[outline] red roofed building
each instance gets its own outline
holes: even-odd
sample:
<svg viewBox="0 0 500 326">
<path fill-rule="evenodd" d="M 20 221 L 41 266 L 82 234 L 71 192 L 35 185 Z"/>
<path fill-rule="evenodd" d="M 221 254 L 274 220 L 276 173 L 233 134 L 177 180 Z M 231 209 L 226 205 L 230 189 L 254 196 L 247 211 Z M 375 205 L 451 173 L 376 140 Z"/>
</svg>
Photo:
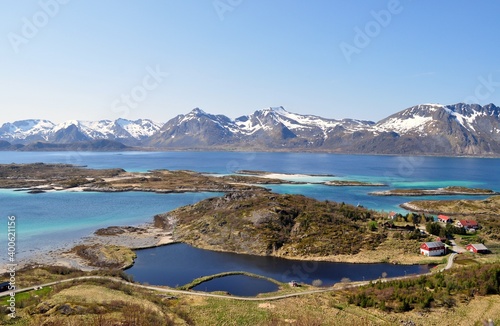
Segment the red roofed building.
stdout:
<svg viewBox="0 0 500 326">
<path fill-rule="evenodd" d="M 471 252 L 478 253 L 488 253 L 489 250 L 488 249 L 485 245 L 480 243 L 478 244 L 468 244 L 466 247 L 467 250 Z"/>
<path fill-rule="evenodd" d="M 438 215 L 438 222 L 447 223 L 452 223 L 452 219 L 449 217 L 445 215 Z"/>
<path fill-rule="evenodd" d="M 426 242 L 421 244 L 420 248 L 420 252 L 422 255 L 429 256 L 438 256 L 443 255 L 446 253 L 446 249 L 444 243 L 436 241 L 437 242 Z"/>
<path fill-rule="evenodd" d="M 476 230 L 479 229 L 479 225 L 478 225 L 477 221 L 473 220 L 460 220 L 455 224 L 459 227 L 463 227 L 466 229 L 472 229 Z"/>
</svg>

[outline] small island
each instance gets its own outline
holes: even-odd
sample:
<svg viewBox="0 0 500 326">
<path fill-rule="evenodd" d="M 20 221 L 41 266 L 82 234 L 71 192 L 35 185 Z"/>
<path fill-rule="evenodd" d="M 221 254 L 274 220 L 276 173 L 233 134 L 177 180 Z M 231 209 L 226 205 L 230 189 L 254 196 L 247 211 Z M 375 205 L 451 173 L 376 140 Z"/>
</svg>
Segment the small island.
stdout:
<svg viewBox="0 0 500 326">
<path fill-rule="evenodd" d="M 353 186 L 372 187 L 383 187 L 388 185 L 381 183 L 377 183 L 365 182 L 353 180 L 333 180 L 331 181 L 327 181 L 323 183 L 324 185 L 331 186 Z"/>
<path fill-rule="evenodd" d="M 31 164 L 0 164 L 0 188 L 24 191 L 35 194 L 51 191 L 59 191 L 63 190 L 72 191 L 118 192 L 127 191 L 141 191 L 163 193 L 203 192 L 224 192 L 265 190 L 256 184 L 292 183 L 284 180 L 255 177 L 233 176 L 214 176 L 186 170 L 155 170 L 144 173 L 138 172 L 128 172 L 122 169 L 95 169 L 67 164 L 55 164 L 33 163 Z"/>
<path fill-rule="evenodd" d="M 257 184 L 322 184 L 328 186 L 361 186 L 374 187 L 387 186 L 386 184 L 380 183 L 376 183 L 366 182 L 354 180 L 334 180 L 314 182 L 289 181 L 284 178 L 289 177 L 329 177 L 327 178 L 335 177 L 335 175 L 329 174 L 297 174 L 289 173 L 273 172 L 257 170 L 240 170 L 235 172 L 239 175 L 232 175 L 227 177 L 232 178 L 251 178 L 251 176 L 258 176 L 259 182 L 254 182 Z M 272 181 L 266 182 L 262 182 L 263 179 L 268 179 Z"/>
<path fill-rule="evenodd" d="M 277 172 L 273 172 L 258 170 L 239 170 L 235 172 L 236 174 L 251 175 L 261 176 L 276 175 L 292 176 L 296 176 L 300 175 L 301 176 L 322 177 L 335 177 L 335 175 L 331 174 L 299 174 L 291 173 Z"/>
<path fill-rule="evenodd" d="M 489 189 L 473 188 L 455 186 L 449 186 L 449 187 L 434 189 L 393 189 L 385 191 L 370 192 L 369 194 L 375 196 L 422 196 L 455 195 L 495 195 L 499 193 Z"/>
</svg>

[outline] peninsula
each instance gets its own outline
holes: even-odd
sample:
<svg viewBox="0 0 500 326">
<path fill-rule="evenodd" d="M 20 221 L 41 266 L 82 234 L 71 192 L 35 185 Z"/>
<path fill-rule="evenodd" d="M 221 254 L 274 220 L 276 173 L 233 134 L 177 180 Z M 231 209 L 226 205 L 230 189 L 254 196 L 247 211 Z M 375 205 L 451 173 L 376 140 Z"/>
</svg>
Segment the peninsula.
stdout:
<svg viewBox="0 0 500 326">
<path fill-rule="evenodd" d="M 369 193 L 370 195 L 379 196 L 418 196 L 459 195 L 487 195 L 489 196 L 499 194 L 492 190 L 488 189 L 472 188 L 456 186 L 449 186 L 449 187 L 434 189 L 392 189 L 385 191 L 378 191 Z"/>
</svg>

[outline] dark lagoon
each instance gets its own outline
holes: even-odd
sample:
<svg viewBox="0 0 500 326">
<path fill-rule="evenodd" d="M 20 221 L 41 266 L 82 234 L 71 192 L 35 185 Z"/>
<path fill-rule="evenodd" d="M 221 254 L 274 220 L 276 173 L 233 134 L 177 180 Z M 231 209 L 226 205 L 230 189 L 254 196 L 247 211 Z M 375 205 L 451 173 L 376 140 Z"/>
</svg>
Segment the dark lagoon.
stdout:
<svg viewBox="0 0 500 326">
<path fill-rule="evenodd" d="M 278 290 L 278 285 L 265 279 L 256 278 L 244 275 L 232 275 L 224 277 L 216 278 L 200 284 L 192 289 L 192 290 L 209 292 L 218 291 L 223 291 L 240 296 L 254 296 L 260 293 L 274 292 Z"/>
<path fill-rule="evenodd" d="M 348 278 L 353 281 L 372 280 L 380 278 L 383 273 L 387 273 L 387 277 L 391 277 L 426 273 L 432 268 L 428 265 L 397 265 L 384 263 L 376 264 L 359 264 L 289 260 L 275 257 L 237 254 L 199 249 L 180 243 L 160 247 L 138 250 L 135 265 L 126 271 L 137 281 L 157 285 L 165 285 L 173 287 L 184 285 L 199 277 L 232 271 L 244 271 L 268 277 L 283 282 L 295 281 L 310 284 L 315 280 L 321 280 L 324 286 L 331 286 L 344 278 Z M 242 276 L 228 276 L 200 284 L 194 290 L 213 291 L 226 291 L 234 295 L 251 296 L 261 293 L 275 291 L 278 287 L 273 283 L 265 280 Z"/>
</svg>

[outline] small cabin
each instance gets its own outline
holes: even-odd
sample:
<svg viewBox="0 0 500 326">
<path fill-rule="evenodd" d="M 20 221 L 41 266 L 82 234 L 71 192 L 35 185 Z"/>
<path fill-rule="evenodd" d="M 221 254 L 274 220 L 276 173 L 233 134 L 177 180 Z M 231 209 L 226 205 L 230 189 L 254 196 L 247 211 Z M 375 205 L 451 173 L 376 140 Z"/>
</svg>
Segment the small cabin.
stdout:
<svg viewBox="0 0 500 326">
<path fill-rule="evenodd" d="M 438 215 L 438 222 L 445 223 L 445 224 L 447 223 L 451 223 L 453 222 L 451 218 L 445 215 Z"/>
<path fill-rule="evenodd" d="M 467 250 L 474 253 L 488 253 L 489 251 L 489 250 L 484 244 L 478 243 L 480 244 L 469 244 L 466 246 L 466 250 Z"/>
<path fill-rule="evenodd" d="M 426 242 L 421 244 L 420 248 L 420 252 L 422 255 L 429 256 L 437 256 L 444 255 L 446 252 L 446 248 L 443 242 L 439 241 L 434 241 L 436 242 Z"/>
<path fill-rule="evenodd" d="M 388 219 L 393 220 L 396 218 L 397 214 L 396 212 L 392 211 L 390 213 L 389 211 L 388 218 Z"/>
</svg>

